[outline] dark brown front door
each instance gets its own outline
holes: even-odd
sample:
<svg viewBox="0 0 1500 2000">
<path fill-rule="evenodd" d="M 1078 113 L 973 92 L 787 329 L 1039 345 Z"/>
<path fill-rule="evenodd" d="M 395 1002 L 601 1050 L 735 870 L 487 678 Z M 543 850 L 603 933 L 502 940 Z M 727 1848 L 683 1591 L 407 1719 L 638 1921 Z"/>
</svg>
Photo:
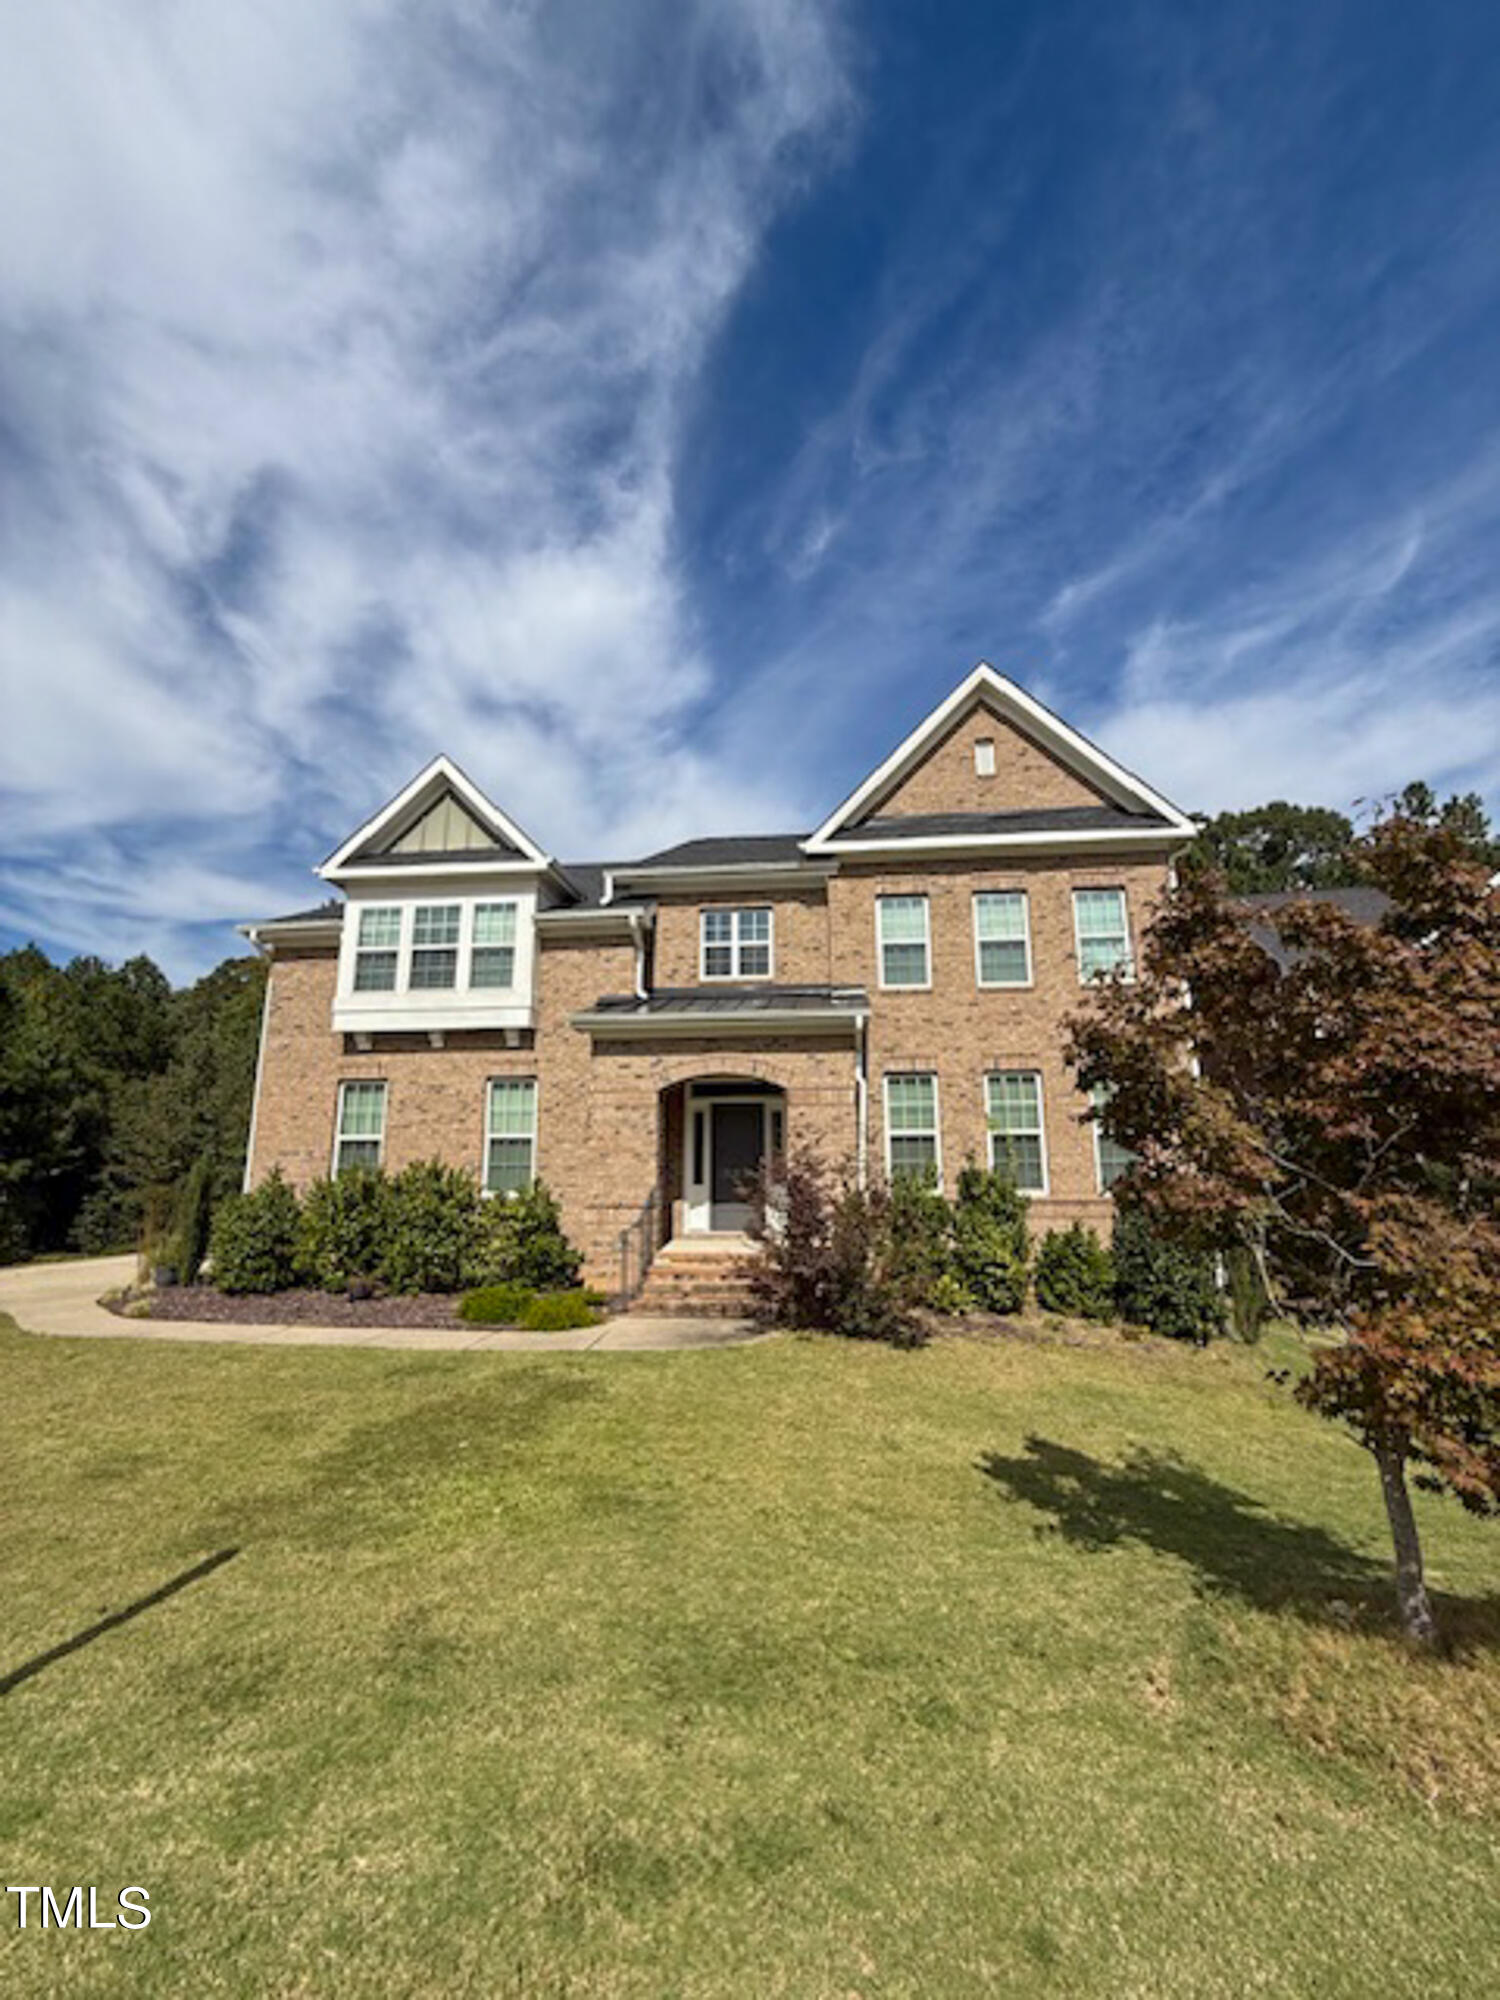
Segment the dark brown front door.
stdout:
<svg viewBox="0 0 1500 2000">
<path fill-rule="evenodd" d="M 745 1181 L 757 1171 L 762 1157 L 764 1112 L 760 1103 L 725 1103 L 712 1106 L 712 1199 L 715 1226 L 733 1226 L 744 1221 Z M 719 1216 L 720 1209 L 733 1209 L 734 1216 Z"/>
</svg>

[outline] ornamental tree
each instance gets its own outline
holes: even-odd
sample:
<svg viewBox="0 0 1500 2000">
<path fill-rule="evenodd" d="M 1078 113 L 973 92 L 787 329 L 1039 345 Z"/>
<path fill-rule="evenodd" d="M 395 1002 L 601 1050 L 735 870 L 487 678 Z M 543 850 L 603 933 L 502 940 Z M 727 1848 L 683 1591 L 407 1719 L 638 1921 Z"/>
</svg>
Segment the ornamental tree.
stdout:
<svg viewBox="0 0 1500 2000">
<path fill-rule="evenodd" d="M 1105 1130 L 1139 1156 L 1121 1191 L 1167 1229 L 1212 1246 L 1248 1245 L 1278 1309 L 1340 1333 L 1294 1390 L 1306 1407 L 1347 1424 L 1376 1461 L 1394 1545 L 1400 1618 L 1412 1639 L 1430 1644 L 1435 1633 L 1407 1480 L 1447 1491 L 1475 1513 L 1500 1513 L 1500 896 L 1458 829 L 1393 814 L 1353 844 L 1361 876 L 1390 898 L 1379 925 L 1360 924 L 1334 905 L 1290 902 L 1271 917 L 1233 901 L 1213 871 L 1188 876 L 1168 895 L 1145 936 L 1137 976 L 1101 987 L 1071 1022 L 1071 1052 L 1082 1086 L 1106 1085 Z"/>
</svg>

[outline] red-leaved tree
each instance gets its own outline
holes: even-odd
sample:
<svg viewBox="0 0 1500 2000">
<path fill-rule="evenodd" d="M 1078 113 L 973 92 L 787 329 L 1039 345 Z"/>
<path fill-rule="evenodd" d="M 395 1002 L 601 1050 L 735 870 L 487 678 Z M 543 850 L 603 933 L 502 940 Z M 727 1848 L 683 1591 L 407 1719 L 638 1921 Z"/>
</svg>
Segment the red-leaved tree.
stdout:
<svg viewBox="0 0 1500 2000">
<path fill-rule="evenodd" d="M 1295 1393 L 1310 1409 L 1348 1424 L 1376 1461 L 1394 1544 L 1398 1603 L 1407 1634 L 1425 1644 L 1435 1637 L 1407 1478 L 1446 1490 L 1474 1512 L 1500 1512 L 1500 895 L 1452 829 L 1391 816 L 1355 844 L 1360 871 L 1390 899 L 1379 924 L 1359 923 L 1335 905 L 1292 901 L 1269 914 L 1232 901 L 1214 874 L 1187 879 L 1167 897 L 1146 935 L 1136 977 L 1102 986 L 1071 1023 L 1071 1052 L 1083 1086 L 1106 1085 L 1105 1129 L 1139 1156 L 1124 1191 L 1166 1228 L 1221 1247 L 1241 1242 L 1256 1255 L 1269 1295 L 1281 1309 L 1340 1332 L 1338 1343 L 1320 1350 Z"/>
</svg>

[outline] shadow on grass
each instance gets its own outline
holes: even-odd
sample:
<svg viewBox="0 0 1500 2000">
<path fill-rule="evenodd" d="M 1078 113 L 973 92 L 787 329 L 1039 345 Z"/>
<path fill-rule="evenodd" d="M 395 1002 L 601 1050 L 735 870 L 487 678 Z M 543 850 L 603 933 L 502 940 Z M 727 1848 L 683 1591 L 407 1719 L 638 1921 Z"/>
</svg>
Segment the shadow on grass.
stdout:
<svg viewBox="0 0 1500 2000">
<path fill-rule="evenodd" d="M 50 1665 L 80 1650 L 108 1632 L 128 1622 L 229 1562 L 239 1553 L 233 1546 L 221 1549 L 115 1613 L 106 1616 L 65 1641 L 32 1658 L 0 1677 L 0 1696 L 5 1696 Z"/>
<path fill-rule="evenodd" d="M 976 1468 L 1013 1497 L 1052 1517 L 1045 1530 L 1084 1550 L 1098 1552 L 1130 1544 L 1147 1546 L 1190 1564 L 1204 1593 L 1233 1595 L 1258 1608 L 1292 1611 L 1323 1623 L 1347 1623 L 1356 1602 L 1382 1615 L 1391 1592 L 1390 1570 L 1322 1528 L 1276 1516 L 1251 1496 L 1222 1483 L 1173 1455 L 1138 1449 L 1120 1465 L 1107 1465 L 1078 1450 L 1032 1435 L 1018 1458 L 989 1452 Z"/>
</svg>

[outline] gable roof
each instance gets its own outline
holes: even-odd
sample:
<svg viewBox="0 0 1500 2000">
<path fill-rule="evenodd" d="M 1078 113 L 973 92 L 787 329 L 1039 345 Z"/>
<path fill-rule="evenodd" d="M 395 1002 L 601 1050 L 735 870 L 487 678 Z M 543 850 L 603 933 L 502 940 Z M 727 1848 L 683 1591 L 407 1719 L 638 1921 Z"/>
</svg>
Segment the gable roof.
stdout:
<svg viewBox="0 0 1500 2000">
<path fill-rule="evenodd" d="M 987 662 L 982 662 L 932 711 L 802 844 L 808 855 L 824 855 L 857 847 L 878 848 L 892 843 L 995 846 L 1085 836 L 1092 842 L 1112 844 L 1146 835 L 1158 840 L 1191 839 L 1198 830 L 1183 812 Z M 1102 795 L 1125 819 L 1112 824 L 1088 825 L 1064 817 L 1095 808 L 1060 808 L 1048 813 L 1012 815 L 925 815 L 930 819 L 960 818 L 969 823 L 960 832 L 892 833 L 890 821 L 859 821 L 909 774 L 967 713 L 983 703 Z M 979 820 L 1048 820 L 1062 824 L 983 828 Z"/>
<path fill-rule="evenodd" d="M 494 804 L 454 761 L 441 753 L 331 854 L 315 872 L 334 882 L 348 875 L 450 867 L 457 864 L 511 872 L 522 870 L 556 873 L 555 864 L 519 825 Z M 456 829 L 464 844 L 440 850 L 422 847 L 420 830 L 446 799 L 455 802 L 456 812 L 439 815 L 439 824 Z"/>
</svg>

